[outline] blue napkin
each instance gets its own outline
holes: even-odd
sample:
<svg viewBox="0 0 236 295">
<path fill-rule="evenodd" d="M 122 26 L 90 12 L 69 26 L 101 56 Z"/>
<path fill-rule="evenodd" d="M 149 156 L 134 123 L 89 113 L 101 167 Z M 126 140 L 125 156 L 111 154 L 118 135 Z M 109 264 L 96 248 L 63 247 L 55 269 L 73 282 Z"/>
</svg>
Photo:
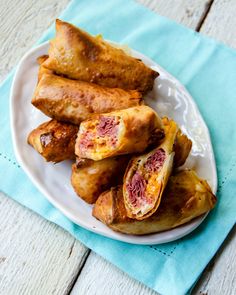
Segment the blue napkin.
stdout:
<svg viewBox="0 0 236 295">
<path fill-rule="evenodd" d="M 178 241 L 162 245 L 150 246 L 144 246 L 132 245 L 112 240 L 87 231 L 74 224 L 53 207 L 45 198 L 32 184 L 15 160 L 11 139 L 9 120 L 9 92 L 14 74 L 10 74 L 0 87 L 0 166 L 1 190 L 17 201 L 38 213 L 45 218 L 61 226 L 87 246 L 120 268 L 131 276 L 164 295 L 185 294 L 190 291 L 203 270 L 220 246 L 235 223 L 236 199 L 236 138 L 235 125 L 236 103 L 235 97 L 236 91 L 236 52 L 216 42 L 156 14 L 132 1 L 110 0 L 103 6 L 99 0 L 81 1 L 72 1 L 61 16 L 64 20 L 69 21 L 93 34 L 102 33 L 105 38 L 121 43 L 124 43 L 150 57 L 179 79 L 187 88 L 194 98 L 202 114 L 210 129 L 216 160 L 219 180 L 218 201 L 217 207 L 212 211 L 202 225 L 191 234 Z M 54 35 L 54 28 L 50 28 L 39 43 L 49 39 Z"/>
</svg>

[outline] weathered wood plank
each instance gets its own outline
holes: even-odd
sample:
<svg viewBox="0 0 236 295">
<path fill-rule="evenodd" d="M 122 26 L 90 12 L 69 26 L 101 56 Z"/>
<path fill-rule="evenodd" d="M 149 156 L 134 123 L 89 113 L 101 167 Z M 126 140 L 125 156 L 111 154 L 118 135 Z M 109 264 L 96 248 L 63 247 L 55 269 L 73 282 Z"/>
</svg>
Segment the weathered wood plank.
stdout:
<svg viewBox="0 0 236 295">
<path fill-rule="evenodd" d="M 1 81 L 17 63 L 20 59 L 32 46 L 41 36 L 45 31 L 53 22 L 55 19 L 66 6 L 69 2 L 69 0 L 62 0 L 58 1 L 52 0 L 42 0 L 38 1 L 22 0 L 13 0 L 5 1 L 1 0 L 0 19 L 0 54 L 1 58 L 0 69 L 0 79 Z"/>
<path fill-rule="evenodd" d="M 0 194 L 0 210 L 1 214 L 0 221 L 0 294 L 3 295 L 52 294 L 62 295 L 67 294 L 87 256 L 88 250 L 79 242 L 66 232 L 57 226 L 45 220 L 29 210 L 19 205 L 12 200 Z"/>
<path fill-rule="evenodd" d="M 236 48 L 236 10 L 236 0 L 214 0 L 210 10 L 200 30 L 200 32 L 226 44 L 231 47 Z"/>
<path fill-rule="evenodd" d="M 206 11 L 211 0 L 197 0 L 199 1 L 191 0 L 136 0 L 140 3 L 159 14 L 167 17 L 190 28 L 195 29 L 198 27 L 199 23 L 204 15 Z"/>
<path fill-rule="evenodd" d="M 123 294 L 132 295 L 153 295 L 158 294 L 152 290 L 140 283 L 129 277 L 124 273 L 113 265 L 102 258 L 93 252 L 92 252 L 88 258 L 84 267 L 70 295 L 77 295 L 81 294 L 85 295 L 90 294 L 101 294 L 105 295 L 106 294 L 119 295 Z"/>
<path fill-rule="evenodd" d="M 220 250 L 209 264 L 198 283 L 194 289 L 193 294 L 214 294 L 232 295 L 236 294 L 236 251 L 235 253 L 236 245 L 236 226 L 232 231 Z"/>
</svg>

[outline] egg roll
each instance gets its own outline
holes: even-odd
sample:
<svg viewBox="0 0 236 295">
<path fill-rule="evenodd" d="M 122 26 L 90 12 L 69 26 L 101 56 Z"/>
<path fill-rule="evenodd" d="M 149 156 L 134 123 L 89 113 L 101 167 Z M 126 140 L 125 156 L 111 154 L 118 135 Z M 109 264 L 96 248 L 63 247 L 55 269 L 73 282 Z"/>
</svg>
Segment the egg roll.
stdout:
<svg viewBox="0 0 236 295">
<path fill-rule="evenodd" d="M 179 129 L 177 133 L 174 145 L 174 150 L 175 154 L 174 159 L 174 167 L 177 168 L 183 165 L 185 162 L 191 150 L 192 146 L 192 142 L 186 135 L 182 133 L 181 129 Z M 163 125 L 166 127 L 164 128 L 169 128 L 171 121 L 167 117 L 163 117 L 162 119 Z"/>
<path fill-rule="evenodd" d="M 76 163 L 72 165 L 71 183 L 76 193 L 80 197 L 85 201 L 90 204 L 94 203 L 102 192 L 112 187 L 122 183 L 124 173 L 127 166 L 129 160 L 129 156 L 120 156 L 118 157 L 109 158 L 98 161 L 95 161 L 87 159 L 77 159 Z"/>
<path fill-rule="evenodd" d="M 157 142 L 163 137 L 162 122 L 154 110 L 147 106 L 144 105 L 119 111 L 98 115 L 81 123 L 75 147 L 75 152 L 78 157 L 91 159 L 97 161 L 106 158 L 124 154 L 143 152 L 149 145 Z"/>
<path fill-rule="evenodd" d="M 32 104 L 39 109 L 45 114 L 50 117 L 57 120 L 78 124 L 82 121 L 89 118 L 93 114 L 110 112 L 115 110 L 119 110 L 135 106 L 142 104 L 142 95 L 138 92 L 134 90 L 125 90 L 117 88 L 106 88 L 94 84 L 81 81 L 72 80 L 52 74 L 43 74 L 37 86 L 32 99 Z"/>
<path fill-rule="evenodd" d="M 125 207 L 126 207 L 128 217 L 140 220 L 144 219 L 152 215 L 157 209 L 161 201 L 162 195 L 170 175 L 172 171 L 174 155 L 174 145 L 179 126 L 171 119 L 170 124 L 164 126 L 165 133 L 165 137 L 163 141 L 159 146 L 147 153 L 139 156 L 133 157 L 130 161 L 125 173 L 124 178 L 123 191 Z"/>
<path fill-rule="evenodd" d="M 48 57 L 48 55 L 41 55 L 43 56 L 39 56 L 37 59 L 37 63 L 39 64 L 38 77 L 38 83 L 39 81 L 45 73 L 46 74 L 52 74 L 53 72 L 53 71 L 46 68 L 42 65 L 44 61 L 46 61 Z"/>
<path fill-rule="evenodd" d="M 122 186 L 115 187 L 101 194 L 97 200 L 93 209 L 93 216 L 95 217 L 115 231 L 127 234 L 138 235 L 150 234 L 172 229 L 186 223 L 210 210 L 215 206 L 216 198 L 212 192 L 210 187 L 206 181 L 198 177 L 194 171 L 190 170 L 183 170 L 170 177 L 160 205 L 155 213 L 146 219 L 142 220 L 136 220 L 127 217 L 122 191 Z"/>
<path fill-rule="evenodd" d="M 183 165 L 185 162 L 191 150 L 192 146 L 192 142 L 185 134 L 184 135 L 180 129 L 179 129 L 176 136 L 176 139 L 174 147 L 175 154 L 174 161 L 174 167 L 177 168 Z"/>
<path fill-rule="evenodd" d="M 56 19 L 56 37 L 50 41 L 49 57 L 44 63 L 45 67 L 59 74 L 63 74 L 70 78 L 93 83 L 98 84 L 102 86 L 114 88 L 121 88 L 127 90 L 136 90 L 145 93 L 153 88 L 153 84 L 155 79 L 159 74 L 155 71 L 149 68 L 140 60 L 127 55 L 122 49 L 112 46 L 101 38 L 101 36 L 97 37 L 91 36 L 86 32 L 66 22 Z"/>
<path fill-rule="evenodd" d="M 55 120 L 51 120 L 40 125 L 35 129 L 31 131 L 27 139 L 29 144 L 39 153 L 43 156 L 46 161 L 51 161 L 56 163 L 64 160 L 71 159 L 75 159 L 75 143 L 78 130 L 78 126 L 61 122 Z"/>
</svg>

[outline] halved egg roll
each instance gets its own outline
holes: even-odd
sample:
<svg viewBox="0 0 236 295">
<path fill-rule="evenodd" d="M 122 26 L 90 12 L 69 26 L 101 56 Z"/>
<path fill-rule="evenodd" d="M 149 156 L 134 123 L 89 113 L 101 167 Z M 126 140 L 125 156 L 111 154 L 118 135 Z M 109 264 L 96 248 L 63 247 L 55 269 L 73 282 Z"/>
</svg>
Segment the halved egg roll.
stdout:
<svg viewBox="0 0 236 295">
<path fill-rule="evenodd" d="M 78 130 L 78 126 L 70 124 L 59 122 L 55 120 L 51 120 L 42 124 L 32 131 L 30 133 L 27 140 L 30 145 L 45 158 L 46 161 L 59 162 L 68 159 L 75 159 L 75 143 Z"/>
<path fill-rule="evenodd" d="M 116 231 L 128 234 L 139 235 L 149 234 L 172 229 L 186 223 L 210 210 L 215 206 L 216 198 L 213 194 L 207 182 L 199 178 L 195 172 L 190 170 L 184 170 L 170 177 L 160 205 L 155 213 L 150 217 L 140 221 L 128 218 L 125 207 L 122 192 L 122 186 L 119 186 L 101 194 L 95 204 L 92 215 L 112 229 Z"/>
<path fill-rule="evenodd" d="M 69 23 L 56 19 L 56 37 L 50 41 L 49 58 L 44 62 L 44 66 L 52 70 L 58 74 L 63 74 L 70 78 L 94 83 L 107 87 L 116 88 L 116 87 L 128 90 L 133 90 L 135 89 L 142 92 L 146 92 L 152 89 L 153 87 L 154 80 L 159 74 L 145 65 L 141 60 L 134 58 L 128 55 L 121 49 L 114 47 L 100 37 L 94 37 Z"/>
<path fill-rule="evenodd" d="M 98 115 L 81 123 L 76 142 L 75 151 L 76 155 L 81 158 L 88 158 L 97 161 L 106 158 L 124 154 L 143 152 L 149 145 L 157 142 L 163 137 L 162 122 L 154 110 L 147 106 L 144 105 L 119 111 Z"/>
<path fill-rule="evenodd" d="M 123 176 L 129 160 L 129 156 L 121 156 L 117 157 L 109 158 L 98 161 L 95 161 L 87 159 L 77 159 L 76 163 L 72 165 L 72 169 L 71 182 L 74 189 L 78 196 L 88 203 L 94 203 L 102 192 L 112 187 L 122 183 Z"/>
<path fill-rule="evenodd" d="M 174 155 L 174 145 L 178 128 L 177 124 L 172 119 L 169 124 L 164 126 L 165 130 L 165 137 L 162 143 L 155 149 L 143 155 L 138 156 L 131 159 L 127 168 L 124 178 L 123 190 L 125 207 L 126 207 L 128 217 L 140 220 L 144 219 L 152 215 L 157 209 L 160 203 L 162 195 L 170 175 L 172 171 Z"/>
<path fill-rule="evenodd" d="M 78 124 L 82 121 L 89 118 L 92 114 L 109 112 L 111 111 L 124 109 L 142 104 L 142 97 L 140 93 L 134 90 L 127 91 L 119 88 L 107 88 L 94 84 L 81 81 L 72 80 L 52 74 L 43 74 L 35 90 L 34 95 L 32 100 L 32 104 L 44 113 L 51 118 L 76 124 Z"/>
</svg>

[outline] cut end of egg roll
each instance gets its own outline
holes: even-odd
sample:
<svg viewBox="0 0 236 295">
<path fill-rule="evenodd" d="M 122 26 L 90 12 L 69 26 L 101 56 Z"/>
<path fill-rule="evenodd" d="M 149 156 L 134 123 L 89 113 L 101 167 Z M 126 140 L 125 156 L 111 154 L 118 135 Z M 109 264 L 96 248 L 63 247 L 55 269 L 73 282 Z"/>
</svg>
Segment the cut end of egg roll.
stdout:
<svg viewBox="0 0 236 295">
<path fill-rule="evenodd" d="M 115 187 L 101 194 L 95 204 L 92 215 L 112 229 L 119 232 L 128 234 L 139 235 L 150 234 L 172 229 L 188 222 L 212 209 L 215 205 L 216 199 L 209 186 L 206 181 L 198 177 L 194 171 L 190 170 L 185 170 L 179 172 L 172 176 L 170 178 L 166 188 L 160 205 L 156 212 L 150 217 L 141 221 L 133 219 L 127 217 L 122 191 L 122 186 Z"/>
<path fill-rule="evenodd" d="M 178 128 L 177 124 L 172 120 L 170 120 L 168 125 L 164 125 L 165 137 L 162 143 L 155 149 L 143 155 L 137 157 L 133 157 L 129 163 L 124 178 L 123 190 L 125 206 L 129 217 L 139 220 L 145 219 L 153 214 L 157 209 L 161 201 L 162 195 L 170 175 L 172 171 L 174 155 L 174 145 Z"/>
<path fill-rule="evenodd" d="M 154 79 L 160 74 L 149 68 L 141 61 L 128 55 L 121 49 L 114 47 L 100 37 L 102 36 L 96 37 L 92 36 L 80 29 L 66 22 L 56 19 L 56 37 L 50 41 L 49 57 L 44 63 L 45 67 L 59 74 L 63 74 L 70 78 L 89 82 L 112 88 L 120 88 L 128 90 L 137 90 L 144 93 L 152 89 L 153 87 Z"/>
<path fill-rule="evenodd" d="M 30 145 L 39 153 L 44 157 L 46 161 L 58 162 L 69 159 L 75 159 L 75 154 L 74 149 L 78 128 L 77 126 L 70 124 L 59 122 L 55 120 L 51 120 L 42 124 L 32 131 L 30 133 L 27 140 Z"/>
<path fill-rule="evenodd" d="M 48 73 L 42 75 L 33 95 L 32 104 L 43 112 L 43 113 L 52 118 L 62 121 L 78 124 L 82 121 L 88 119 L 93 114 L 111 112 L 111 111 L 124 109 L 143 104 L 142 96 L 139 92 L 132 90 L 127 91 L 119 88 L 108 88 L 93 84 L 81 81 L 72 80 Z"/>
<path fill-rule="evenodd" d="M 88 203 L 93 204 L 102 192 L 112 187 L 122 183 L 123 176 L 129 160 L 129 156 L 121 156 L 119 157 L 110 158 L 99 161 L 95 161 L 87 159 L 78 159 L 77 157 L 76 163 L 72 165 L 72 169 L 71 182 L 74 189 L 78 196 Z"/>
<path fill-rule="evenodd" d="M 156 113 L 149 107 L 144 105 L 123 110 L 95 116 L 88 120 L 81 123 L 77 139 L 76 141 L 75 152 L 78 157 L 92 159 L 96 161 L 106 158 L 124 154 L 143 152 L 147 147 L 155 142 L 156 143 L 163 137 L 162 122 Z"/>
</svg>

